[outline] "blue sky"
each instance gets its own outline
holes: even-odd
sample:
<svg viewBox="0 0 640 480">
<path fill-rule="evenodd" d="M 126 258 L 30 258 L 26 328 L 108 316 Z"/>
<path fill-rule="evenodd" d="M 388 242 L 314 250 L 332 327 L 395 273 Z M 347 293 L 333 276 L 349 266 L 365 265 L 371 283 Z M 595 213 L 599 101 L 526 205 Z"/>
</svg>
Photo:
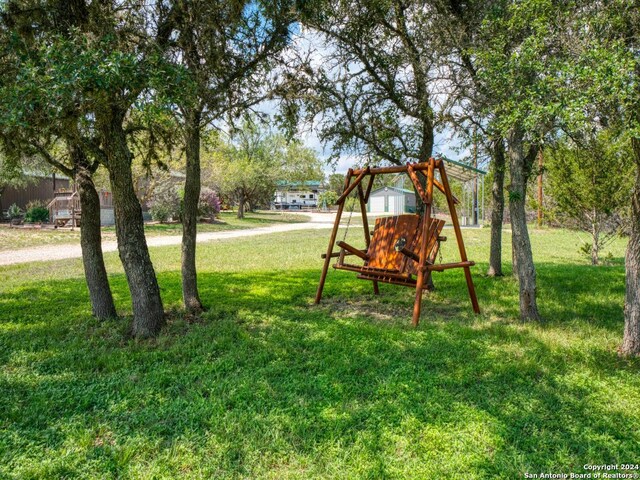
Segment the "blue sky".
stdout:
<svg viewBox="0 0 640 480">
<path fill-rule="evenodd" d="M 464 161 L 471 153 L 467 150 L 463 150 L 459 152 L 455 149 L 459 146 L 455 142 L 450 140 L 451 131 L 446 131 L 441 134 L 436 134 L 434 149 L 434 155 L 442 155 L 453 160 Z M 314 149 L 318 153 L 321 158 L 326 159 L 330 154 L 330 146 L 324 148 L 314 131 L 300 135 L 300 140 L 307 146 Z M 353 156 L 343 155 L 335 167 L 335 173 L 344 173 L 356 163 L 356 159 Z M 325 168 L 325 173 L 334 173 L 334 166 L 327 165 Z"/>
</svg>

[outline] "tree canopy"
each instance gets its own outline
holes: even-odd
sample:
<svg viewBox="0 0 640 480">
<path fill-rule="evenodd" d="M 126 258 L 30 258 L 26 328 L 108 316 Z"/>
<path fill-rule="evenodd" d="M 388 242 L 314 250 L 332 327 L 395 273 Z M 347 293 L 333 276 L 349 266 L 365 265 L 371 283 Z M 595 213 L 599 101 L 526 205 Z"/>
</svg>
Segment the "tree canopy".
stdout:
<svg viewBox="0 0 640 480">
<path fill-rule="evenodd" d="M 567 220 L 562 224 L 586 231 L 592 236 L 588 248 L 593 264 L 599 264 L 599 253 L 609 241 L 624 230 L 624 224 L 628 222 L 628 200 L 633 186 L 633 163 L 628 141 L 616 138 L 610 131 L 600 130 L 584 143 L 577 144 L 569 139 L 565 139 L 545 152 L 545 170 L 548 181 L 549 192 L 561 217 Z"/>
<path fill-rule="evenodd" d="M 238 206 L 238 217 L 243 218 L 245 206 L 253 208 L 259 205 L 269 206 L 278 185 L 282 183 L 292 183 L 323 179 L 322 163 L 313 150 L 296 141 L 288 142 L 283 135 L 272 131 L 266 126 L 261 126 L 256 119 L 244 121 L 242 128 L 237 130 L 227 139 L 220 135 L 213 135 L 213 142 L 205 152 L 204 166 L 206 182 L 216 186 L 224 198 Z"/>
</svg>

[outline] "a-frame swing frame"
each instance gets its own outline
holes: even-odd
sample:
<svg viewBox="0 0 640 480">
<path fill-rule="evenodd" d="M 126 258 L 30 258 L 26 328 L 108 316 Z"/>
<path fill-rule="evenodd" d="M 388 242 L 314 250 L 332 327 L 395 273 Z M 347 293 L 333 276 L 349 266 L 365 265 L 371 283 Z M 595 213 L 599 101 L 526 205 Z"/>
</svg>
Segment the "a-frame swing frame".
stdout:
<svg viewBox="0 0 640 480">
<path fill-rule="evenodd" d="M 443 160 L 430 158 L 426 162 L 414 163 L 400 166 L 380 167 L 368 167 L 360 169 L 350 169 L 345 177 L 344 190 L 337 202 L 338 209 L 326 253 L 322 255 L 324 263 L 315 299 L 316 304 L 320 303 L 331 259 L 350 254 L 358 255 L 358 251 L 346 252 L 343 247 L 340 252 L 333 252 L 346 200 L 356 187 L 361 211 L 364 237 L 367 249 L 371 240 L 366 207 L 372 188 L 375 175 L 406 173 L 424 204 L 421 226 L 423 230 L 420 241 L 419 256 L 415 287 L 416 291 L 412 319 L 413 326 L 419 324 L 423 291 L 427 277 L 433 271 L 441 271 L 453 268 L 462 268 L 464 273 L 473 310 L 478 315 L 480 311 L 470 269 L 475 263 L 468 260 L 456 211 L 455 205 L 459 203 L 451 191 Z M 431 224 L 434 187 L 444 194 L 451 217 L 460 256 L 460 262 L 440 264 L 431 264 L 427 259 L 428 232 Z M 379 294 L 378 280 L 373 280 L 374 293 Z M 363 180 L 369 176 L 367 187 L 363 188 Z M 437 170 L 440 176 L 440 181 L 434 177 Z M 424 187 L 419 176 L 424 176 Z"/>
</svg>

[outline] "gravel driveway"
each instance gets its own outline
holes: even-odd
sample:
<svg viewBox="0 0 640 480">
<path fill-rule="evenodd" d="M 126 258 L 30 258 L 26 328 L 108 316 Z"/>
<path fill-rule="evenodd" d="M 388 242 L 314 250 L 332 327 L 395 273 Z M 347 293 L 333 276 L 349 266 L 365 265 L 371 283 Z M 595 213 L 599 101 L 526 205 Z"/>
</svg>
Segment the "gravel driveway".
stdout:
<svg viewBox="0 0 640 480">
<path fill-rule="evenodd" d="M 311 219 L 307 222 L 283 224 L 247 229 L 200 233 L 197 237 L 197 243 L 219 240 L 230 239 L 275 233 L 312 229 L 322 229 L 331 228 L 335 215 L 330 213 L 304 213 Z M 80 244 L 63 244 L 38 247 L 33 247 L 0 252 L 0 266 L 33 262 L 79 258 L 82 256 Z M 148 247 L 155 247 L 181 244 L 181 236 L 176 234 L 171 236 L 159 236 L 147 238 Z M 117 241 L 107 241 L 102 243 L 103 253 L 117 251 Z"/>
</svg>

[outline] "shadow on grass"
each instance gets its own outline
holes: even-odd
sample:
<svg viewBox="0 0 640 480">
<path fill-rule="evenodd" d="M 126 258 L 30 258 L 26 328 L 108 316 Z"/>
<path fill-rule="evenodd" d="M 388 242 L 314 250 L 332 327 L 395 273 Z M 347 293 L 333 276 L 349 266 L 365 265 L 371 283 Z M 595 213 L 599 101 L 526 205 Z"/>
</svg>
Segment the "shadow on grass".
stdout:
<svg viewBox="0 0 640 480">
<path fill-rule="evenodd" d="M 229 477 L 263 476 L 275 472 L 297 476 L 503 477 L 512 479 L 526 471 L 579 469 L 583 463 L 616 463 L 632 459 L 640 442 L 638 363 L 620 361 L 613 350 L 601 346 L 585 357 L 578 339 L 570 338 L 562 346 L 547 343 L 544 334 L 577 317 L 587 319 L 606 329 L 619 328 L 619 306 L 594 300 L 606 282 L 619 282 L 620 271 L 553 265 L 539 266 L 546 314 L 553 318 L 547 327 L 513 325 L 500 316 L 513 310 L 517 289 L 513 280 L 476 277 L 478 293 L 486 313 L 478 319 L 471 313 L 462 276 L 449 273 L 436 277 L 438 291 L 426 299 L 422 325 L 416 330 L 409 326 L 412 290 L 384 285 L 382 297 L 373 297 L 370 284 L 339 272 L 329 275 L 323 306 L 311 306 L 319 271 L 229 273 L 206 272 L 200 275 L 201 295 L 210 309 L 200 321 L 191 325 L 175 315 L 159 339 L 146 342 L 124 341 L 125 319 L 98 325 L 86 312 L 86 288 L 81 280 L 30 284 L 11 294 L 0 294 L 0 308 L 12 314 L 1 321 L 0 440 L 0 473 L 18 472 L 16 476 L 136 476 L 141 472 L 182 476 L 185 462 L 204 476 Z M 179 303 L 180 281 L 178 271 L 159 274 L 166 305 L 173 308 Z M 115 276 L 112 283 L 119 306 L 127 296 L 123 276 Z M 592 310 L 601 308 L 614 319 L 598 319 Z M 568 292 L 578 300 L 579 312 L 566 301 Z M 607 397 L 614 392 L 626 397 L 626 404 Z M 611 285 L 606 292 L 619 297 L 618 286 Z"/>
<path fill-rule="evenodd" d="M 576 321 L 589 323 L 594 326 L 621 333 L 623 318 L 623 304 L 625 288 L 624 266 L 600 266 L 548 263 L 536 263 L 537 279 L 538 306 L 546 322 L 553 325 Z M 474 280 L 481 306 L 493 314 L 513 321 L 519 316 L 517 280 L 511 275 L 511 269 L 505 269 L 505 277 L 489 278 L 481 273 L 486 271 L 486 263 L 476 265 L 474 272 Z M 436 276 L 437 285 L 450 292 L 458 299 L 462 299 L 466 294 L 466 288 L 461 276 L 461 275 Z"/>
</svg>

